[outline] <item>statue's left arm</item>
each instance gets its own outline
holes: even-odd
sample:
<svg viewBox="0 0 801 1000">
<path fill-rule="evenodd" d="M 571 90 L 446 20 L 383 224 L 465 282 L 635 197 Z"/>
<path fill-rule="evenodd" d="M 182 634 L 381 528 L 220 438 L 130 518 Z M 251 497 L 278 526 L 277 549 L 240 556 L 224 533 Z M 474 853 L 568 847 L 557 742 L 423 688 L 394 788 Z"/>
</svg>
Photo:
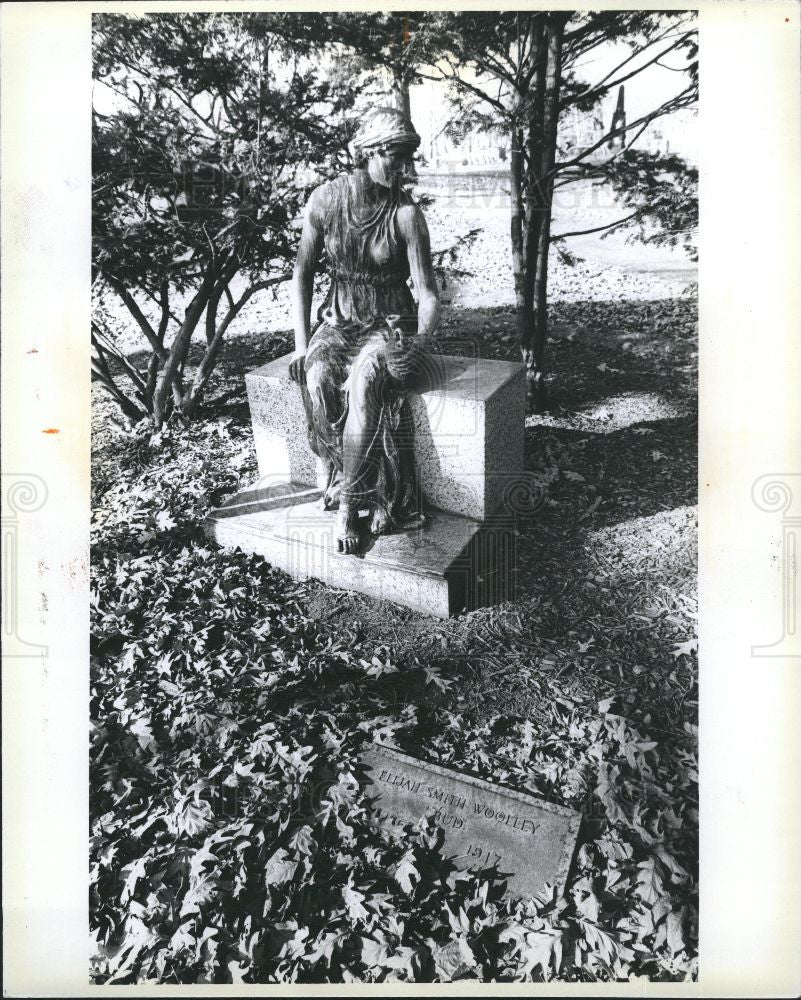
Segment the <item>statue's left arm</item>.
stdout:
<svg viewBox="0 0 801 1000">
<path fill-rule="evenodd" d="M 439 323 L 440 315 L 440 307 L 439 294 L 431 256 L 429 232 L 423 213 L 417 204 L 402 205 L 398 212 L 398 228 L 406 246 L 410 272 L 418 297 L 418 336 L 421 347 L 430 340 Z"/>
</svg>

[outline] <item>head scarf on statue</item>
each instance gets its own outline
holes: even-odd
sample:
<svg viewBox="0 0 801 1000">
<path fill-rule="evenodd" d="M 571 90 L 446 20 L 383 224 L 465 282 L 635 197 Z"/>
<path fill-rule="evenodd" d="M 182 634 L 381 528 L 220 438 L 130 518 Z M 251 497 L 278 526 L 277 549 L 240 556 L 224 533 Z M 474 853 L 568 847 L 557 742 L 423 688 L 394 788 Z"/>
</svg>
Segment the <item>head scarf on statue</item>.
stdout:
<svg viewBox="0 0 801 1000">
<path fill-rule="evenodd" d="M 387 107 L 378 107 L 367 113 L 352 141 L 356 166 L 366 165 L 372 179 L 385 187 L 392 187 L 394 181 L 412 180 L 416 177 L 412 158 L 421 141 L 421 137 L 415 130 L 408 116 L 398 109 Z"/>
</svg>

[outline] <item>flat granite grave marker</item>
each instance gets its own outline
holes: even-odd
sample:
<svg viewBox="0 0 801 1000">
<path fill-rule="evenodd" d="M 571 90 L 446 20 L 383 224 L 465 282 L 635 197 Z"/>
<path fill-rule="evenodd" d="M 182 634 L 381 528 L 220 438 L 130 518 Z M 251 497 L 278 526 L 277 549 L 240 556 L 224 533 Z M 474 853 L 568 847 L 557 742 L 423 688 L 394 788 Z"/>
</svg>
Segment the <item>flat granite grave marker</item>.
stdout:
<svg viewBox="0 0 801 1000">
<path fill-rule="evenodd" d="M 538 894 L 547 882 L 563 892 L 575 851 L 581 816 L 569 808 L 548 802 L 525 793 L 498 787 L 484 780 L 411 757 L 392 748 L 372 744 L 362 755 L 362 762 L 369 771 L 369 781 L 375 791 L 374 818 L 384 828 L 401 827 L 408 823 L 415 824 L 427 814 L 444 830 L 443 854 L 450 857 L 459 868 L 480 869 L 495 866 L 506 876 L 509 894 L 528 897 Z"/>
</svg>

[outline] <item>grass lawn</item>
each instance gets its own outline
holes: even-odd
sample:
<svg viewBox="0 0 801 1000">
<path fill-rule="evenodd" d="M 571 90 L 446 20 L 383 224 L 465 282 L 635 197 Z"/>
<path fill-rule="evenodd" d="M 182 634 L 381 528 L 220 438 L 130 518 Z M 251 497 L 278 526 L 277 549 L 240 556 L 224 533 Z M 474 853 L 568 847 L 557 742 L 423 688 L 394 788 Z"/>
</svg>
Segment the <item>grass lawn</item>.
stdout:
<svg viewBox="0 0 801 1000">
<path fill-rule="evenodd" d="M 696 301 L 688 298 L 559 303 L 552 306 L 548 414 L 526 418 L 526 465 L 543 488 L 544 505 L 519 521 L 519 587 L 516 600 L 440 622 L 385 602 L 292 580 L 253 556 L 213 549 L 200 530 L 205 511 L 257 476 L 242 375 L 290 348 L 287 333 L 242 334 L 228 341 L 200 420 L 187 429 L 121 434 L 111 430 L 112 404 L 98 394 L 93 411 L 92 914 L 97 982 L 322 982 L 406 980 L 624 980 L 635 974 L 667 981 L 695 977 L 697 956 Z M 441 857 L 437 832 L 424 827 L 393 843 L 369 827 L 353 771 L 360 745 L 371 736 L 389 738 L 411 752 L 571 806 L 584 816 L 576 864 L 564 899 L 506 900 L 494 872 L 460 873 Z M 515 358 L 513 311 L 499 308 L 448 310 L 441 335 L 475 340 L 486 357 Z"/>
</svg>

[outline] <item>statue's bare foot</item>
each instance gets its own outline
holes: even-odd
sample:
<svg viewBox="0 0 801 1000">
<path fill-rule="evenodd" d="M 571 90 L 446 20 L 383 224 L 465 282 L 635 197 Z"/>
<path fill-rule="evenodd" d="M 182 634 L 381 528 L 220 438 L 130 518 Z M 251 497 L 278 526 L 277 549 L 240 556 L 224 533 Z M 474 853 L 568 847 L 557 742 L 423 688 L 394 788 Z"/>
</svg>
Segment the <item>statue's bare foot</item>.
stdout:
<svg viewBox="0 0 801 1000">
<path fill-rule="evenodd" d="M 372 515 L 369 531 L 376 536 L 389 533 L 390 529 L 390 520 L 385 510 L 377 506 Z"/>
<path fill-rule="evenodd" d="M 429 521 L 426 515 L 422 513 L 412 515 L 394 525 L 384 509 L 377 507 L 373 513 L 370 524 L 370 532 L 376 536 L 390 533 L 394 531 L 405 531 L 425 527 Z"/>
<path fill-rule="evenodd" d="M 338 509 L 340 504 L 341 483 L 334 483 L 327 487 L 322 499 L 322 505 L 324 510 L 331 511 Z"/>
<path fill-rule="evenodd" d="M 342 503 L 339 509 L 337 519 L 337 549 L 344 554 L 355 554 L 360 541 L 357 525 L 358 511 Z"/>
</svg>

